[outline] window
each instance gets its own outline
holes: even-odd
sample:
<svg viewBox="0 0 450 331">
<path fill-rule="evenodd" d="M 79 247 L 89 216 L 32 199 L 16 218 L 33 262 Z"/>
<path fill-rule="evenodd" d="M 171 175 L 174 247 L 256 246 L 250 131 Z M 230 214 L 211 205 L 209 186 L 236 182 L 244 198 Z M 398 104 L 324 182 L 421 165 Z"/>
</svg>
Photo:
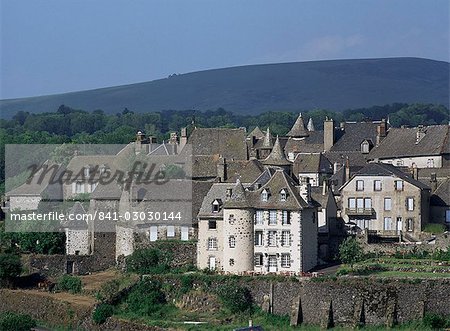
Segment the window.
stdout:
<svg viewBox="0 0 450 331">
<path fill-rule="evenodd" d="M 189 228 L 186 226 L 182 226 L 181 229 L 181 240 L 183 241 L 187 241 L 189 238 Z"/>
<path fill-rule="evenodd" d="M 157 226 L 151 226 L 150 229 L 150 241 L 156 241 L 158 238 L 158 230 Z"/>
<path fill-rule="evenodd" d="M 216 268 L 216 258 L 214 256 L 210 256 L 208 260 L 208 266 L 210 270 L 215 270 Z"/>
<path fill-rule="evenodd" d="M 282 211 L 282 224 L 285 225 L 289 225 L 291 224 L 290 219 L 290 213 L 287 211 Z"/>
<path fill-rule="evenodd" d="M 385 211 L 389 211 L 392 210 L 392 202 L 391 198 L 387 197 L 388 198 L 384 198 L 384 209 Z"/>
<path fill-rule="evenodd" d="M 265 189 L 264 189 L 261 194 L 261 201 L 266 202 L 268 201 L 268 195 L 269 195 L 267 190 Z"/>
<path fill-rule="evenodd" d="M 76 193 L 84 193 L 84 184 L 81 182 L 76 182 L 75 194 Z"/>
<path fill-rule="evenodd" d="M 406 207 L 408 211 L 413 211 L 414 209 L 414 198 L 412 197 L 408 197 L 406 200 Z"/>
<path fill-rule="evenodd" d="M 280 192 L 280 200 L 281 202 L 285 202 L 287 198 L 287 194 L 285 189 L 282 189 Z"/>
<path fill-rule="evenodd" d="M 369 153 L 369 143 L 366 141 L 365 141 L 361 143 L 361 153 Z"/>
<path fill-rule="evenodd" d="M 235 248 L 236 246 L 236 240 L 234 236 L 229 236 L 229 247 L 231 248 Z"/>
<path fill-rule="evenodd" d="M 282 231 L 281 244 L 283 246 L 290 246 L 290 231 Z"/>
<path fill-rule="evenodd" d="M 235 262 L 235 260 L 234 259 L 230 259 L 229 261 L 229 265 L 232 266 L 234 266 Z"/>
<path fill-rule="evenodd" d="M 364 191 L 364 181 L 362 180 L 357 180 L 356 183 L 356 191 Z"/>
<path fill-rule="evenodd" d="M 255 254 L 254 261 L 254 263 L 255 267 L 259 267 L 263 266 L 263 254 Z"/>
<path fill-rule="evenodd" d="M 269 213 L 269 225 L 276 225 L 277 223 L 277 211 L 275 210 L 270 210 Z"/>
<path fill-rule="evenodd" d="M 354 198 L 349 198 L 348 201 L 348 208 L 355 209 L 356 207 L 356 199 Z"/>
<path fill-rule="evenodd" d="M 412 218 L 408 218 L 406 224 L 407 222 L 407 231 L 414 231 L 414 220 Z"/>
<path fill-rule="evenodd" d="M 268 245 L 271 246 L 276 246 L 276 231 L 268 231 Z"/>
<path fill-rule="evenodd" d="M 264 223 L 264 212 L 261 210 L 257 210 L 256 213 L 256 224 L 259 225 L 263 225 Z"/>
<path fill-rule="evenodd" d="M 403 191 L 403 181 L 399 180 L 395 180 L 397 181 L 394 181 L 394 187 L 396 191 Z"/>
<path fill-rule="evenodd" d="M 393 230 L 392 223 L 392 218 L 390 217 L 385 217 L 384 220 L 384 230 Z"/>
<path fill-rule="evenodd" d="M 85 167 L 84 168 L 84 174 L 85 178 L 89 177 L 90 170 L 88 166 L 87 166 Z"/>
<path fill-rule="evenodd" d="M 263 231 L 255 231 L 255 246 L 263 246 Z"/>
<path fill-rule="evenodd" d="M 212 204 L 212 212 L 214 213 L 218 213 L 220 210 L 220 203 L 217 199 L 213 201 Z"/>
<path fill-rule="evenodd" d="M 371 198 L 364 198 L 364 209 L 371 209 L 372 207 L 372 202 Z"/>
<path fill-rule="evenodd" d="M 374 191 L 381 191 L 382 189 L 382 181 L 380 180 L 374 180 Z"/>
<path fill-rule="evenodd" d="M 167 237 L 174 237 L 175 235 L 175 227 L 173 226 L 167 226 Z"/>
<path fill-rule="evenodd" d="M 281 254 L 281 267 L 288 268 L 291 266 L 291 261 L 290 254 Z"/>
<path fill-rule="evenodd" d="M 434 168 L 434 159 L 428 159 L 427 162 L 427 167 L 430 168 Z"/>
<path fill-rule="evenodd" d="M 396 166 L 403 166 L 404 165 L 404 161 L 402 160 L 397 160 L 396 162 Z"/>
<path fill-rule="evenodd" d="M 234 214 L 230 214 L 228 219 L 230 224 L 233 225 L 235 221 L 235 219 Z"/>
<path fill-rule="evenodd" d="M 209 220 L 208 223 L 208 228 L 209 230 L 213 230 L 217 229 L 217 222 L 214 220 Z"/>
<path fill-rule="evenodd" d="M 217 238 L 209 238 L 208 241 L 208 249 L 211 250 L 216 250 L 217 248 Z"/>
<path fill-rule="evenodd" d="M 359 209 L 363 209 L 364 207 L 364 199 L 362 198 L 358 198 L 356 199 L 357 203 L 357 208 Z"/>
</svg>

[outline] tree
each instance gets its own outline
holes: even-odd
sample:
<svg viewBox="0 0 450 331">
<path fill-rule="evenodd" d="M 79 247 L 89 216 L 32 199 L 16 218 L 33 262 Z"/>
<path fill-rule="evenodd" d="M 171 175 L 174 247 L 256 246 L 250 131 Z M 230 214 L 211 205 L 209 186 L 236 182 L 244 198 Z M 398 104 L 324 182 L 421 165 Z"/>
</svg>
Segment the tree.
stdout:
<svg viewBox="0 0 450 331">
<path fill-rule="evenodd" d="M 350 264 L 351 268 L 353 268 L 353 264 L 359 261 L 363 258 L 363 253 L 362 249 L 360 245 L 355 238 L 351 237 L 348 237 L 343 241 L 339 247 L 339 255 L 340 259 L 343 263 Z"/>
<path fill-rule="evenodd" d="M 4 254 L 0 254 L 0 280 L 10 280 L 20 275 L 22 271 L 22 264 L 19 256 L 14 254 L 2 253 Z"/>
</svg>

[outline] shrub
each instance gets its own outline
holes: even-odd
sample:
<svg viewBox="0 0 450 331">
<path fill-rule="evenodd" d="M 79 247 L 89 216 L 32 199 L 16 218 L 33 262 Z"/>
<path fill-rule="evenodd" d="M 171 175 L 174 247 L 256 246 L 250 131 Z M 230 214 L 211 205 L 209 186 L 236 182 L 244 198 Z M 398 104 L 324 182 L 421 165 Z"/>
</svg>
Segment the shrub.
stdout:
<svg viewBox="0 0 450 331">
<path fill-rule="evenodd" d="M 363 256 L 363 252 L 361 247 L 360 245 L 355 238 L 351 237 L 348 237 L 340 244 L 339 249 L 339 257 L 342 262 L 348 264 L 352 267 L 356 263 L 362 260 Z"/>
<path fill-rule="evenodd" d="M 0 330 L 5 331 L 28 331 L 32 328 L 36 326 L 36 321 L 32 319 L 29 315 L 23 314 L 18 314 L 10 312 L 0 313 Z"/>
<path fill-rule="evenodd" d="M 167 272 L 170 270 L 170 266 L 168 264 L 168 258 L 161 250 L 153 248 L 148 249 L 142 249 L 134 251 L 133 254 L 126 259 L 126 268 L 128 272 L 135 272 L 141 274 L 159 274 Z"/>
<path fill-rule="evenodd" d="M 250 290 L 246 287 L 241 286 L 237 284 L 232 283 L 228 283 L 221 286 L 217 289 L 217 293 L 225 308 L 229 309 L 232 313 L 245 312 L 251 312 L 253 307 L 253 302 Z"/>
<path fill-rule="evenodd" d="M 16 277 L 20 275 L 22 271 L 22 264 L 19 256 L 18 255 L 10 254 L 0 254 L 0 280 L 10 279 Z"/>
<path fill-rule="evenodd" d="M 120 282 L 118 279 L 114 279 L 103 284 L 102 285 L 96 296 L 98 300 L 104 302 L 110 300 L 119 292 L 120 288 Z"/>
<path fill-rule="evenodd" d="M 80 293 L 82 289 L 82 283 L 80 278 L 76 276 L 66 275 L 59 277 L 57 284 L 57 289 L 61 291 L 65 291 L 69 292 L 73 294 Z"/>
<path fill-rule="evenodd" d="M 424 230 L 422 231 L 435 234 L 441 234 L 445 232 L 446 230 L 446 229 L 445 225 L 437 223 L 428 223 L 424 228 Z"/>
<path fill-rule="evenodd" d="M 114 307 L 112 305 L 106 304 L 102 304 L 98 305 L 94 311 L 93 310 L 92 318 L 95 324 L 103 324 L 106 320 L 108 317 L 112 316 L 114 311 Z"/>
<path fill-rule="evenodd" d="M 156 281 L 152 280 L 144 280 L 140 282 L 131 290 L 126 299 L 126 310 L 132 313 L 139 315 L 154 316 L 160 313 L 160 312 L 166 303 L 165 295 L 162 291 L 160 283 Z"/>
<path fill-rule="evenodd" d="M 426 314 L 423 319 L 423 322 L 424 326 L 434 329 L 442 329 L 448 327 L 450 327 L 450 320 L 446 320 L 444 317 L 434 314 Z"/>
</svg>

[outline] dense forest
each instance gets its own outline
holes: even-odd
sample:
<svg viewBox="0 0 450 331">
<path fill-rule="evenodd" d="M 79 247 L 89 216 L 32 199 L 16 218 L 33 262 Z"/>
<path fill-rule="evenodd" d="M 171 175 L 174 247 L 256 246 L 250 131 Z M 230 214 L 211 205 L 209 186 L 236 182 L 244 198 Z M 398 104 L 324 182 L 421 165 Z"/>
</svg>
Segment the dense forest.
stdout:
<svg viewBox="0 0 450 331">
<path fill-rule="evenodd" d="M 67 143 L 90 144 L 122 144 L 133 141 L 137 130 L 142 130 L 148 135 L 155 136 L 159 142 L 169 138 L 170 131 L 178 131 L 183 127 L 194 124 L 198 127 L 245 127 L 250 130 L 258 125 L 263 129 L 270 126 L 272 133 L 282 135 L 287 133 L 299 114 L 292 112 L 268 112 L 257 115 L 241 115 L 220 108 L 214 111 L 207 111 L 203 112 L 194 110 L 154 112 L 148 113 L 136 113 L 128 109 L 114 115 L 109 115 L 100 110 L 88 112 L 62 105 L 54 112 L 36 114 L 20 111 L 10 120 L 0 119 L 0 190 L 4 191 L 4 144 L 58 144 Z M 322 129 L 324 119 L 328 117 L 333 119 L 337 122 L 344 121 L 355 121 L 378 120 L 389 117 L 390 124 L 395 127 L 403 125 L 411 126 L 441 124 L 449 123 L 449 111 L 445 106 L 429 104 L 411 104 L 395 103 L 395 104 L 358 109 L 351 109 L 340 112 L 335 112 L 322 109 L 318 109 L 302 112 L 306 122 L 309 118 L 313 119 L 316 130 Z"/>
</svg>

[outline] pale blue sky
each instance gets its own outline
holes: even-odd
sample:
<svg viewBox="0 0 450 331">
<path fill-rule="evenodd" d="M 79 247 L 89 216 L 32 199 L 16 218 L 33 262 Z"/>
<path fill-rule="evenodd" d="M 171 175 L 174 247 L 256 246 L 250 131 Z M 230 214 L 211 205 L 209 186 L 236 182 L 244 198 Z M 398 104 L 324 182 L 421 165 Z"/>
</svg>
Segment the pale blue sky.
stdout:
<svg viewBox="0 0 450 331">
<path fill-rule="evenodd" d="M 251 64 L 331 59 L 410 56 L 449 61 L 449 0 L 342 0 L 338 1 L 302 0 L 295 1 L 189 0 L 163 0 L 159 1 L 141 0 L 120 1 L 116 0 L 0 0 L 1 20 L 1 76 L 0 99 L 59 93 L 140 82 L 166 77 L 173 73 L 184 73 L 206 69 Z"/>
</svg>

